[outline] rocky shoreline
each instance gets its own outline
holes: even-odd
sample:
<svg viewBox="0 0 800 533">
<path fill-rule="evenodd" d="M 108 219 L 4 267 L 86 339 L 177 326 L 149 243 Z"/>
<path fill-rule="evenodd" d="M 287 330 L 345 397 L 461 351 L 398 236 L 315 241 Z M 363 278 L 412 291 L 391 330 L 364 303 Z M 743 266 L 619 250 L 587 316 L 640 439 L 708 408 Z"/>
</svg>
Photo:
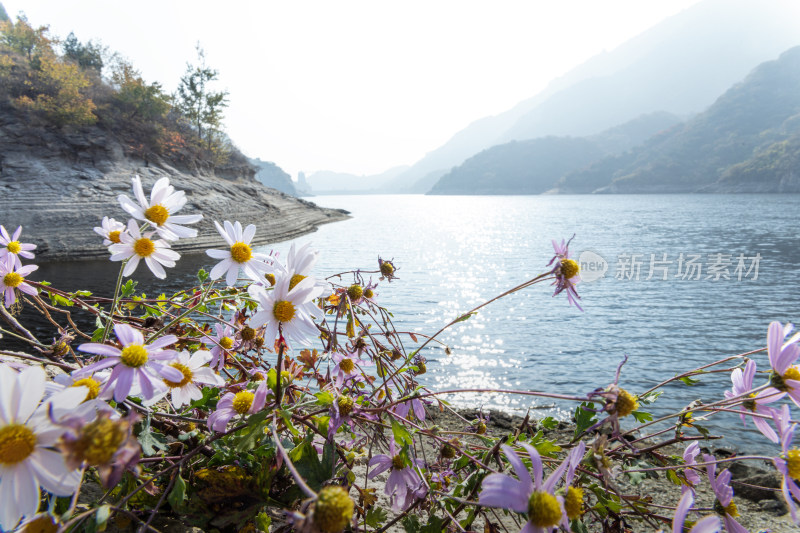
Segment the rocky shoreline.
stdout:
<svg viewBox="0 0 800 533">
<path fill-rule="evenodd" d="M 146 193 L 158 178 L 168 176 L 175 188 L 186 191 L 188 202 L 179 214 L 202 213 L 205 219 L 192 227 L 198 228 L 198 237 L 179 241 L 173 248 L 182 253 L 195 253 L 219 246 L 222 241 L 212 221 L 237 220 L 244 225 L 255 224 L 258 229 L 253 245 L 263 245 L 293 238 L 316 230 L 319 225 L 349 218 L 346 211 L 319 207 L 312 203 L 266 187 L 247 176 L 231 180 L 212 176 L 194 175 L 171 168 L 118 163 L 109 168 L 84 168 L 67 177 L 45 171 L 7 176 L 8 161 L 4 161 L 4 169 L 0 186 L 0 221 L 10 232 L 19 225 L 24 226 L 23 241 L 37 244 L 36 261 L 84 260 L 106 257 L 108 252 L 102 245 L 102 240 L 93 230 L 105 215 L 126 222 L 129 217 L 118 204 L 117 196 L 124 193 L 133 198 L 131 190 L 131 177 L 140 174 Z"/>
<path fill-rule="evenodd" d="M 61 129 L 27 123 L 0 105 L 0 223 L 12 232 L 19 225 L 23 226 L 23 241 L 37 244 L 36 262 L 106 258 L 108 253 L 102 245 L 102 239 L 93 231 L 105 215 L 127 223 L 129 216 L 118 204 L 117 196 L 124 193 L 132 198 L 131 177 L 140 174 L 146 193 L 157 179 L 167 175 L 175 188 L 186 192 L 188 203 L 178 214 L 202 213 L 205 219 L 193 226 L 199 230 L 198 238 L 180 240 L 174 248 L 182 253 L 197 253 L 219 245 L 223 242 L 212 221 L 237 220 L 244 225 L 255 224 L 258 229 L 253 245 L 262 245 L 293 238 L 315 230 L 319 225 L 349 218 L 346 211 L 319 207 L 312 203 L 264 186 L 255 177 L 257 169 L 234 150 L 229 162 L 213 167 L 199 160 L 188 160 L 180 164 L 155 156 L 145 158 L 137 157 L 110 132 L 95 126 L 77 130 Z"/>
</svg>

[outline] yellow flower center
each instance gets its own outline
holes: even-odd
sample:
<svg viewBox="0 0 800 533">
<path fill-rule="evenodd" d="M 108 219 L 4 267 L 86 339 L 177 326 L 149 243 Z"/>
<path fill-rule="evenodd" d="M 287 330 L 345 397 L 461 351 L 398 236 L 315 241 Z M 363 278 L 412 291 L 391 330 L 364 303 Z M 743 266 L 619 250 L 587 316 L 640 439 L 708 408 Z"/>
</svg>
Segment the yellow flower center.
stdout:
<svg viewBox="0 0 800 533">
<path fill-rule="evenodd" d="M 143 366 L 148 360 L 148 353 L 144 346 L 136 344 L 131 344 L 123 349 L 120 358 L 121 362 L 125 365 L 132 368 L 137 368 Z"/>
<path fill-rule="evenodd" d="M 7 465 L 13 465 L 27 459 L 33 452 L 36 445 L 37 439 L 33 431 L 24 425 L 20 424 L 10 424 L 0 429 L 0 464 Z"/>
<path fill-rule="evenodd" d="M 291 290 L 299 283 L 307 277 L 299 274 L 294 274 L 291 279 L 290 282 L 289 286 L 289 290 Z"/>
<path fill-rule="evenodd" d="M 143 237 L 137 240 L 136 240 L 133 246 L 133 249 L 136 254 L 141 257 L 147 257 L 151 255 L 155 250 L 155 245 L 153 241 L 145 237 Z"/>
<path fill-rule="evenodd" d="M 179 388 L 184 386 L 191 382 L 193 378 L 193 373 L 189 367 L 181 363 L 177 362 L 174 362 L 169 365 L 180 371 L 183 375 L 182 381 L 176 382 L 170 381 L 166 379 L 163 380 L 169 387 L 174 388 Z"/>
<path fill-rule="evenodd" d="M 268 274 L 265 274 L 265 279 L 269 282 L 271 286 L 274 286 L 276 282 L 276 278 L 274 274 L 270 273 L 266 273 Z"/>
<path fill-rule="evenodd" d="M 774 373 L 770 376 L 770 385 L 783 392 L 789 392 L 793 389 L 789 385 L 784 382 L 788 379 L 800 381 L 800 370 L 795 366 L 791 366 L 781 375 Z"/>
<path fill-rule="evenodd" d="M 248 341 L 253 340 L 256 336 L 256 331 L 252 328 L 248 327 L 244 327 L 241 331 L 240 334 L 242 339 L 246 341 Z"/>
<path fill-rule="evenodd" d="M 151 222 L 158 226 L 159 226 L 165 223 L 169 217 L 169 213 L 167 209 L 160 204 L 156 204 L 147 209 L 144 214 L 146 219 Z"/>
<path fill-rule="evenodd" d="M 52 516 L 45 514 L 30 521 L 22 528 L 21 533 L 57 533 L 59 526 Z"/>
<path fill-rule="evenodd" d="M 113 243 L 120 243 L 120 237 L 121 231 L 119 230 L 115 230 L 108 233 L 108 240 L 112 242 Z"/>
<path fill-rule="evenodd" d="M 235 261 L 239 263 L 245 263 L 251 260 L 252 256 L 252 250 L 250 246 L 242 242 L 235 242 L 231 247 L 231 258 Z"/>
<path fill-rule="evenodd" d="M 345 489 L 339 486 L 331 485 L 321 489 L 314 504 L 313 520 L 318 529 L 324 533 L 340 533 L 349 525 L 353 517 L 354 503 Z"/>
<path fill-rule="evenodd" d="M 345 373 L 351 373 L 354 368 L 354 362 L 349 358 L 343 358 L 339 364 L 340 370 L 341 370 Z"/>
<path fill-rule="evenodd" d="M 295 312 L 295 307 L 292 303 L 288 301 L 283 300 L 281 301 L 277 301 L 274 305 L 273 312 L 274 316 L 277 320 L 281 322 L 286 323 L 290 322 L 294 318 Z"/>
<path fill-rule="evenodd" d="M 562 259 L 560 268 L 561 274 L 565 279 L 570 279 L 578 274 L 580 270 L 579 264 L 575 260 L 569 259 Z"/>
<path fill-rule="evenodd" d="M 795 448 L 787 452 L 785 457 L 787 464 L 789 476 L 794 479 L 800 479 L 800 450 Z"/>
<path fill-rule="evenodd" d="M 232 348 L 234 341 L 229 337 L 225 336 L 221 338 L 220 338 L 218 342 L 218 343 L 223 349 L 228 350 Z"/>
<path fill-rule="evenodd" d="M 396 455 L 392 457 L 392 469 L 397 470 L 399 470 L 405 468 L 405 464 L 402 457 L 400 455 Z"/>
<path fill-rule="evenodd" d="M 363 295 L 363 288 L 357 284 L 352 284 L 347 290 L 347 294 L 351 301 L 356 301 L 360 299 Z"/>
<path fill-rule="evenodd" d="M 374 291 L 370 288 L 366 288 L 368 289 L 364 290 L 363 295 L 365 298 L 369 299 L 373 298 L 374 294 Z"/>
<path fill-rule="evenodd" d="M 380 263 L 380 271 L 382 275 L 387 277 L 392 275 L 394 271 L 394 269 L 393 265 L 389 262 L 384 262 Z"/>
<path fill-rule="evenodd" d="M 625 417 L 637 410 L 639 405 L 637 399 L 629 393 L 623 389 L 620 389 L 616 403 L 616 408 L 619 418 Z"/>
<path fill-rule="evenodd" d="M 72 386 L 75 387 L 83 386 L 88 388 L 89 392 L 87 394 L 86 400 L 89 400 L 97 398 L 100 392 L 100 383 L 92 378 L 88 377 L 75 381 Z"/>
<path fill-rule="evenodd" d="M 6 247 L 8 251 L 9 252 L 13 254 L 18 254 L 21 250 L 21 246 L 19 241 L 10 241 L 7 245 Z"/>
<path fill-rule="evenodd" d="M 235 394 L 232 405 L 234 410 L 239 414 L 243 414 L 247 413 L 252 406 L 254 399 L 254 393 L 247 391 L 242 391 Z"/>
<path fill-rule="evenodd" d="M 744 407 L 749 410 L 755 412 L 757 408 L 756 400 L 755 402 L 752 398 L 756 397 L 756 393 L 752 393 L 747 396 L 748 399 L 744 400 L 742 403 L 743 407 Z"/>
<path fill-rule="evenodd" d="M 583 514 L 583 504 L 584 496 L 583 489 L 573 486 L 568 487 L 564 504 L 566 513 L 570 521 L 578 518 Z"/>
<path fill-rule="evenodd" d="M 715 500 L 714 505 L 714 510 L 718 515 L 723 516 L 727 515 L 731 517 L 735 517 L 739 516 L 738 510 L 736 504 L 732 499 L 729 505 L 723 507 L 719 501 L 720 500 Z"/>
<path fill-rule="evenodd" d="M 534 526 L 542 528 L 556 526 L 560 522 L 562 514 L 559 503 L 555 496 L 546 492 L 538 491 L 534 491 L 529 498 L 528 513 L 529 520 Z"/>
<path fill-rule="evenodd" d="M 338 408 L 341 415 L 346 416 L 350 414 L 353 410 L 354 406 L 354 400 L 348 396 L 342 396 L 338 397 L 337 404 Z"/>
<path fill-rule="evenodd" d="M 126 433 L 121 424 L 113 421 L 106 417 L 101 417 L 84 427 L 75 446 L 76 454 L 88 464 L 92 466 L 104 465 L 110 462 L 114 454 L 125 439 Z"/>
<path fill-rule="evenodd" d="M 19 274 L 15 272 L 11 272 L 6 274 L 3 278 L 3 283 L 8 287 L 15 288 L 21 284 L 25 279 Z"/>
</svg>

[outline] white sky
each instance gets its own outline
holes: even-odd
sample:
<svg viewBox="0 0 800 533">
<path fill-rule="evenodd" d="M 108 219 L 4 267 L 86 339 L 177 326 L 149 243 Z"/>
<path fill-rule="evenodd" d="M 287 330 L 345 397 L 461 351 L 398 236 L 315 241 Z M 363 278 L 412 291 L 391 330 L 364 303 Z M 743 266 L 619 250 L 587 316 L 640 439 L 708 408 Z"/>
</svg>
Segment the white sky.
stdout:
<svg viewBox="0 0 800 533">
<path fill-rule="evenodd" d="M 189 62 L 195 61 L 194 44 L 199 41 L 206 52 L 208 65 L 220 71 L 219 88 L 231 92 L 225 124 L 230 137 L 249 156 L 275 162 L 295 178 L 298 171 L 329 170 L 373 175 L 396 165 L 412 164 L 474 120 L 504 111 L 543 89 L 547 83 L 598 53 L 613 48 L 700 0 L 503 0 L 303 1 L 220 1 L 0 0 L 13 20 L 21 10 L 33 25 L 50 25 L 51 33 L 63 38 L 72 30 L 83 43 L 92 38 L 127 57 L 148 81 L 159 81 L 171 93 Z"/>
</svg>

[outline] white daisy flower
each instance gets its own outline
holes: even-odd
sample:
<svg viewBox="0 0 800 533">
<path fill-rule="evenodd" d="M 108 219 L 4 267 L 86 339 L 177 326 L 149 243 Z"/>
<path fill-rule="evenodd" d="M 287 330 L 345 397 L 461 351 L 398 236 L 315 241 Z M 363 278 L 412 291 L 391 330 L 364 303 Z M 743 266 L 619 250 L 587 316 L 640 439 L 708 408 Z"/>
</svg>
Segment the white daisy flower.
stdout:
<svg viewBox="0 0 800 533">
<path fill-rule="evenodd" d="M 104 238 L 103 243 L 104 246 L 109 246 L 113 244 L 119 244 L 121 241 L 120 237 L 122 233 L 126 231 L 125 225 L 121 222 L 114 220 L 116 219 L 104 216 L 100 227 L 94 227 L 95 232 Z"/>
<path fill-rule="evenodd" d="M 250 327 L 257 329 L 263 325 L 267 325 L 264 336 L 266 346 L 271 346 L 278 336 L 279 332 L 288 340 L 293 340 L 301 344 L 309 344 L 309 337 L 317 337 L 319 332 L 312 318 L 320 309 L 312 302 L 317 292 L 313 278 L 302 279 L 290 292 L 290 278 L 284 276 L 269 292 L 259 285 L 251 285 L 249 289 L 251 296 L 258 299 L 262 310 L 254 315 L 250 320 Z"/>
<path fill-rule="evenodd" d="M 141 234 L 135 220 L 131 219 L 128 223 L 127 233 L 120 233 L 120 243 L 109 246 L 109 250 L 112 254 L 111 261 L 117 261 L 128 260 L 123 272 L 123 276 L 130 276 L 136 269 L 140 260 L 144 259 L 148 267 L 157 278 L 163 279 L 167 276 L 162 266 L 175 267 L 176 261 L 181 257 L 178 253 L 170 249 L 169 245 L 165 240 L 159 239 L 155 241 L 151 239 L 153 232 Z"/>
<path fill-rule="evenodd" d="M 230 247 L 229 250 L 210 249 L 206 252 L 211 258 L 223 260 L 213 267 L 210 273 L 211 279 L 218 279 L 225 273 L 227 286 L 234 286 L 238 278 L 240 267 L 251 278 L 264 280 L 264 274 L 272 270 L 270 265 L 265 262 L 270 260 L 266 254 L 253 253 L 250 244 L 254 236 L 256 229 L 255 225 L 249 224 L 243 231 L 241 223 L 237 221 L 232 224 L 226 220 L 223 227 L 216 221 L 214 222 L 218 231 Z"/>
<path fill-rule="evenodd" d="M 35 257 L 31 250 L 35 249 L 36 245 L 28 243 L 22 243 L 18 240 L 21 233 L 22 227 L 18 226 L 13 235 L 9 235 L 4 226 L 0 225 L 0 260 L 7 256 L 11 256 L 18 268 L 22 266 L 20 256 L 30 260 Z"/>
<path fill-rule="evenodd" d="M 41 402 L 45 391 L 46 375 L 41 367 L 30 367 L 18 373 L 5 365 L 0 365 L 0 530 L 11 531 L 23 517 L 33 517 L 39 508 L 40 487 L 57 496 L 71 496 L 77 489 L 81 476 L 79 470 L 69 470 L 61 453 L 52 449 L 66 430 L 53 423 L 50 416 L 59 416 L 78 406 L 87 396 L 86 388 L 80 387 L 71 387 L 50 397 L 45 403 Z"/>
<path fill-rule="evenodd" d="M 311 244 L 307 243 L 298 250 L 295 250 L 295 244 L 293 243 L 287 256 L 285 269 L 287 274 L 290 278 L 289 290 L 291 291 L 300 281 L 311 277 L 311 271 L 317 260 L 319 255 L 318 251 L 311 248 Z M 332 289 L 330 283 L 322 279 L 312 278 L 314 283 L 315 291 L 314 298 L 319 297 L 329 297 L 332 293 Z"/>
<path fill-rule="evenodd" d="M 4 296 L 4 303 L 5 307 L 11 307 L 15 302 L 17 298 L 15 289 L 30 295 L 37 295 L 37 290 L 25 281 L 25 276 L 38 269 L 38 265 L 28 265 L 19 267 L 13 256 L 7 256 L 4 258 L 0 258 L 0 291 Z"/>
<path fill-rule="evenodd" d="M 170 240 L 193 237 L 197 237 L 197 230 L 184 227 L 180 224 L 190 224 L 198 222 L 203 218 L 201 214 L 193 215 L 175 215 L 187 202 L 184 191 L 176 191 L 169 183 L 169 178 L 165 177 L 160 179 L 153 185 L 149 202 L 145 196 L 140 178 L 137 174 L 132 180 L 134 194 L 139 203 L 138 205 L 126 195 L 122 194 L 118 196 L 118 200 L 125 211 L 138 220 L 146 221 L 152 224 L 161 237 Z"/>
<path fill-rule="evenodd" d="M 164 393 L 144 402 L 146 406 L 152 405 L 158 402 L 167 392 L 171 392 L 171 398 L 174 407 L 178 408 L 193 401 L 202 399 L 203 395 L 201 389 L 202 385 L 217 387 L 224 385 L 225 380 L 217 374 L 207 365 L 213 357 L 208 350 L 199 350 L 190 356 L 188 351 L 183 351 L 178 354 L 178 359 L 168 364 L 183 374 L 182 380 L 174 382 L 164 378 L 164 382 L 170 389 Z"/>
</svg>

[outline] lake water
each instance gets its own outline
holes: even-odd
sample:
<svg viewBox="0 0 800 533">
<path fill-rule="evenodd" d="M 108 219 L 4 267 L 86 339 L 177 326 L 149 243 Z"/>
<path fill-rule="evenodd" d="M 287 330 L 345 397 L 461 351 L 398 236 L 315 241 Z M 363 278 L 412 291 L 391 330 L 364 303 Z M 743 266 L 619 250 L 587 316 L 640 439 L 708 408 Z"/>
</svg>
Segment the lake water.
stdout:
<svg viewBox="0 0 800 533">
<path fill-rule="evenodd" d="M 473 318 L 454 327 L 440 338 L 453 349 L 448 357 L 441 348 L 426 349 L 428 372 L 420 379 L 433 389 L 482 388 L 533 390 L 582 395 L 612 382 L 618 363 L 627 355 L 619 385 L 636 394 L 675 374 L 724 357 L 764 347 L 768 322 L 800 320 L 800 223 L 797 216 L 799 195 L 658 195 L 485 197 L 390 195 L 384 196 L 324 196 L 311 199 L 320 205 L 348 209 L 353 219 L 321 227 L 319 231 L 295 240 L 299 243 L 311 242 L 322 253 L 316 274 L 323 276 L 357 268 L 376 270 L 378 256 L 395 261 L 398 280 L 378 286 L 378 299 L 394 313 L 397 329 L 431 334 L 457 315 L 546 270 L 553 251 L 550 241 L 576 235 L 571 247 L 573 255 L 605 260 L 608 270 L 603 278 L 579 286 L 584 312 L 568 306 L 564 295 L 553 299 L 550 285 L 537 285 L 490 305 Z M 110 290 L 116 277 L 116 265 L 106 262 L 42 265 L 39 276 L 61 286 Z M 449 398 L 455 404 L 524 412 L 532 406 L 535 415 L 570 416 L 565 407 L 550 400 L 499 394 L 461 394 Z M 682 384 L 669 387 L 657 404 L 657 412 L 683 407 L 695 399 L 716 400 L 730 384 L 729 374 L 710 374 L 693 388 Z M 200 267 L 214 264 L 207 257 L 184 257 L 164 284 L 140 268 L 139 288 L 151 294 L 179 286 Z M 774 453 L 755 430 L 739 431 L 738 416 L 722 413 L 709 426 L 737 427 L 735 447 Z M 765 353 L 755 356 L 761 370 L 768 368 Z M 269 247 L 285 255 L 289 241 Z"/>
</svg>

